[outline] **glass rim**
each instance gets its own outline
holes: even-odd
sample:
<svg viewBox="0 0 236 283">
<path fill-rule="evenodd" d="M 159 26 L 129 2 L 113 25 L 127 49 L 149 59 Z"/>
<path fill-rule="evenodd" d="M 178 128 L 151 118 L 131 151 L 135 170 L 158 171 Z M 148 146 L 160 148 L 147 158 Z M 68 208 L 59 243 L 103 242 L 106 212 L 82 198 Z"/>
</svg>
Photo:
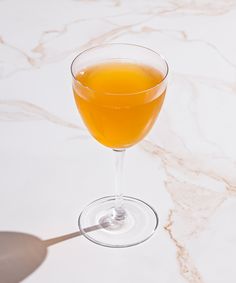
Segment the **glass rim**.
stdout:
<svg viewBox="0 0 236 283">
<path fill-rule="evenodd" d="M 161 58 L 164 63 L 166 67 L 166 70 L 164 75 L 161 81 L 153 86 L 154 87 L 147 88 L 141 91 L 128 93 L 128 95 L 132 95 L 141 93 L 154 90 L 156 88 L 162 84 L 167 78 L 169 73 L 169 66 L 166 59 L 165 58 L 162 54 L 152 49 L 141 45 L 129 43 L 103 43 L 105 44 L 101 44 L 90 47 L 80 52 L 72 61 L 70 67 L 70 69 L 73 80 L 84 88 L 95 92 L 96 90 L 85 85 L 78 80 L 77 80 L 73 71 L 73 66 L 76 60 L 82 55 L 94 49 L 101 47 L 120 45 L 125 46 L 129 46 L 141 48 L 151 52 Z M 123 94 L 124 96 L 124 93 L 120 93 L 104 92 L 104 94 L 109 95 L 116 95 Z"/>
</svg>

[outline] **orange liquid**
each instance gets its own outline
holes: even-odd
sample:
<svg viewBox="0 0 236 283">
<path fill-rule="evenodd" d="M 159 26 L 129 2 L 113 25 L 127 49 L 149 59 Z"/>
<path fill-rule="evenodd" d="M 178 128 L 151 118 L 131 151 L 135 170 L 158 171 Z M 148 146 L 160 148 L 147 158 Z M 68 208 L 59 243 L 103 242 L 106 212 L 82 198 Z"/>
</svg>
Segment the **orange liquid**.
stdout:
<svg viewBox="0 0 236 283">
<path fill-rule="evenodd" d="M 163 80 L 163 74 L 157 70 L 148 66 L 131 63 L 117 62 L 114 61 L 92 66 L 82 70 L 77 74 L 76 80 L 81 83 L 74 82 L 73 87 L 74 95 L 77 107 L 87 127 L 96 140 L 104 145 L 116 149 L 129 147 L 143 139 L 145 135 L 149 132 L 159 113 L 165 96 L 165 88 L 160 94 L 160 86 L 155 86 Z"/>
</svg>

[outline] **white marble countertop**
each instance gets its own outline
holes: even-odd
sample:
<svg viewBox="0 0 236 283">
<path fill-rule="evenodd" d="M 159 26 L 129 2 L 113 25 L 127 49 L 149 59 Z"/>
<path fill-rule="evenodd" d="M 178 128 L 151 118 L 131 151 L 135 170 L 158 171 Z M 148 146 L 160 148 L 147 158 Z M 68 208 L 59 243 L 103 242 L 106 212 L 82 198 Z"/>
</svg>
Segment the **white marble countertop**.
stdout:
<svg viewBox="0 0 236 283">
<path fill-rule="evenodd" d="M 147 283 L 236 283 L 236 230 L 235 226 L 236 198 L 236 43 L 235 35 L 236 17 L 236 0 L 196 1 L 114 0 L 98 1 L 62 0 L 58 1 L 2 0 L 0 6 L 0 205 L 0 283 L 18 283 L 17 279 L 6 281 L 6 276 L 17 278 L 20 268 L 27 268 L 23 259 L 18 267 L 15 257 L 15 250 L 26 246 L 26 251 L 42 255 L 40 267 L 25 279 L 26 283 L 54 282 L 87 283 L 98 282 Z M 85 130 L 74 104 L 71 87 L 70 63 L 74 56 L 85 48 L 106 42 L 124 42 L 140 44 L 159 51 L 167 57 L 171 70 L 170 81 L 166 100 L 156 125 L 149 136 L 141 143 L 128 151 L 125 168 L 125 194 L 144 199 L 156 208 L 160 217 L 160 225 L 155 235 L 148 241 L 136 247 L 116 250 L 98 246 L 81 237 L 61 242 L 42 251 L 39 239 L 32 250 L 29 246 L 32 241 L 30 234 L 45 240 L 77 231 L 77 217 L 84 205 L 99 197 L 111 194 L 113 185 L 112 153 L 94 141 Z M 11 274 L 6 275 L 6 258 L 11 267 Z M 28 234 L 29 240 L 23 235 L 21 246 L 18 232 Z"/>
</svg>

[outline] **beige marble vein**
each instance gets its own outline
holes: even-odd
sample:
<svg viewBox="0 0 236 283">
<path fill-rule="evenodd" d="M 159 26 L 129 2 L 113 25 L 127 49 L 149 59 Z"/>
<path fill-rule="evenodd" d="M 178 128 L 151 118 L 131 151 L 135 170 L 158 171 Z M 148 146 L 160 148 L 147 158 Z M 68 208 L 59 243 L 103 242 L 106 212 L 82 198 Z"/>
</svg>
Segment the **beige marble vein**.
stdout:
<svg viewBox="0 0 236 283">
<path fill-rule="evenodd" d="M 49 112 L 43 108 L 29 102 L 20 100 L 0 100 L 0 121 L 5 122 L 21 122 L 26 121 L 45 120 L 63 127 L 71 128 L 73 129 L 82 130 L 78 125 L 74 124 L 63 119 Z"/>
<path fill-rule="evenodd" d="M 227 77 L 224 79 L 214 78 L 201 75 L 192 75 L 184 73 L 173 73 L 173 76 L 177 78 L 181 78 L 187 81 L 193 85 L 198 85 L 202 84 L 207 86 L 213 89 L 213 90 L 216 89 L 222 91 L 224 95 L 229 96 L 227 95 L 231 95 L 235 96 L 236 94 L 236 80 L 231 82 L 229 81 L 227 81 Z"/>
<path fill-rule="evenodd" d="M 17 52 L 26 58 L 26 59 L 31 66 L 35 65 L 34 64 L 34 60 L 23 51 L 16 47 L 8 43 L 0 36 L 0 45 L 2 45 Z"/>
<path fill-rule="evenodd" d="M 210 218 L 226 199 L 227 195 L 223 193 L 214 192 L 187 182 L 179 181 L 168 173 L 167 180 L 165 183 L 167 191 L 169 192 L 174 203 L 174 209 L 170 210 L 168 222 L 165 226 L 165 228 L 176 247 L 177 255 L 177 259 L 179 263 L 181 274 L 191 283 L 195 283 L 204 282 L 191 257 L 186 246 L 191 238 L 197 237 L 200 232 L 208 227 L 208 222 Z"/>
<path fill-rule="evenodd" d="M 0 79 L 8 77 L 20 71 L 24 71 L 32 68 L 36 66 L 36 61 L 30 56 L 25 52 L 16 46 L 13 45 L 7 42 L 4 38 L 0 36 L 0 53 L 2 53 L 0 57 L 0 61 L 3 65 L 3 67 L 0 66 Z M 10 66 L 9 70 L 4 70 L 7 69 L 7 65 L 11 65 Z M 7 56 L 8 60 L 6 63 L 5 61 Z M 10 55 L 4 56 L 5 53 Z M 15 61 L 15 58 L 19 59 Z"/>
<path fill-rule="evenodd" d="M 167 36 L 175 40 L 181 41 L 187 43 L 198 43 L 206 45 L 208 47 L 213 51 L 217 53 L 217 55 L 221 58 L 230 66 L 236 71 L 236 65 L 231 58 L 227 58 L 229 57 L 223 53 L 216 45 L 209 41 L 198 38 L 193 38 L 184 30 L 171 29 L 161 28 L 156 28 L 152 26 L 146 25 L 142 25 L 141 24 L 146 22 L 150 20 L 151 19 L 147 19 L 142 22 L 132 25 L 132 28 L 136 26 L 141 25 L 139 29 L 138 31 L 137 29 L 133 30 L 131 29 L 126 32 L 133 33 L 145 33 L 143 34 L 152 33 L 159 33 L 163 35 Z"/>
<path fill-rule="evenodd" d="M 110 30 L 96 36 L 84 43 L 69 50 L 64 50 L 58 54 L 48 55 L 47 44 L 55 42 L 56 45 L 56 39 L 62 37 L 67 34 L 71 26 L 79 24 L 85 21 L 89 23 L 93 19 L 88 17 L 80 18 L 72 21 L 58 29 L 54 29 L 43 31 L 36 46 L 31 50 L 31 54 L 28 54 L 17 47 L 8 43 L 2 38 L 0 38 L 0 43 L 6 47 L 4 48 L 12 49 L 24 58 L 28 65 L 10 72 L 7 76 L 13 74 L 18 70 L 24 70 L 33 67 L 33 68 L 42 66 L 42 64 L 46 64 L 56 62 L 64 59 L 71 54 L 75 53 L 95 45 L 115 40 L 125 34 L 140 33 L 138 32 L 144 33 L 157 32 L 174 38 L 174 39 L 190 43 L 201 43 L 206 45 L 214 51 L 224 60 L 235 69 L 236 65 L 213 43 L 199 38 L 193 38 L 183 30 L 179 30 L 160 28 L 156 28 L 144 24 L 152 20 L 156 17 L 170 12 L 174 12 L 179 9 L 189 11 L 189 10 L 198 12 L 209 11 L 211 13 L 218 12 L 220 9 L 222 13 L 227 11 L 235 6 L 234 1 L 218 1 L 214 6 L 210 3 L 197 3 L 190 1 L 181 1 L 177 2 L 171 1 L 166 4 L 172 8 L 161 7 L 157 6 L 157 12 L 155 11 L 155 7 L 151 9 L 147 13 L 147 17 L 143 20 L 128 25 L 114 26 L 114 23 L 110 22 L 113 26 Z M 102 18 L 97 17 L 97 20 L 106 22 L 109 19 L 119 16 L 119 12 L 117 15 L 109 16 L 105 16 Z M 140 26 L 140 31 L 136 31 L 138 26 Z M 126 15 L 131 12 L 125 12 Z M 131 29 L 135 27 L 135 31 Z"/>
<path fill-rule="evenodd" d="M 165 3 L 165 6 L 160 9 L 160 5 L 155 5 L 153 1 L 149 1 L 153 4 L 151 9 L 148 9 L 143 13 L 152 14 L 155 16 L 169 15 L 178 16 L 185 15 L 202 16 L 218 16 L 223 15 L 229 12 L 236 7 L 236 4 L 234 0 L 230 0 L 226 1 L 222 0 L 213 1 L 209 0 L 202 0 L 198 1 L 190 0 L 172 0 Z M 169 4 L 172 8 L 167 7 Z"/>
<path fill-rule="evenodd" d="M 233 0 L 226 0 L 228 1 L 222 0 L 213 1 L 207 0 L 202 0 L 198 1 L 190 0 L 181 0 L 179 1 L 175 0 L 170 2 L 174 4 L 178 7 L 178 12 L 183 12 L 187 14 L 192 13 L 199 15 L 215 16 L 220 15 L 227 13 L 236 7 L 236 2 Z"/>
<path fill-rule="evenodd" d="M 151 154 L 160 158 L 161 162 L 166 174 L 165 187 L 170 195 L 175 208 L 170 210 L 168 220 L 165 228 L 176 248 L 176 256 L 182 276 L 190 283 L 201 283 L 205 282 L 196 267 L 187 247 L 189 241 L 193 238 L 197 237 L 199 233 L 208 228 L 208 222 L 210 218 L 226 199 L 232 196 L 236 197 L 236 187 L 235 178 L 233 184 L 231 184 L 232 180 L 227 179 L 223 174 L 222 169 L 215 172 L 211 165 L 209 169 L 206 165 L 208 157 L 204 161 L 200 160 L 188 153 L 188 157 L 186 156 L 177 155 L 147 141 L 142 144 L 143 149 Z M 208 177 L 223 183 L 226 190 L 219 192 L 191 183 L 191 179 L 194 179 L 194 175 L 198 177 L 203 174 Z M 231 164 L 227 159 L 226 164 L 232 167 L 231 174 L 236 168 L 235 161 Z M 177 174 L 181 171 L 184 171 L 184 176 Z M 186 175 L 191 178 L 186 180 Z"/>
<path fill-rule="evenodd" d="M 170 238 L 173 242 L 176 248 L 176 253 L 177 261 L 179 265 L 181 275 L 185 278 L 187 282 L 192 283 L 204 283 L 201 276 L 199 272 L 195 266 L 186 248 L 180 243 L 178 241 L 173 234 L 172 229 L 173 221 L 173 211 L 171 210 L 169 214 L 168 221 L 164 228 L 168 233 Z"/>
<path fill-rule="evenodd" d="M 146 151 L 152 154 L 157 156 L 161 160 L 163 165 L 166 170 L 174 168 L 180 172 L 182 171 L 186 176 L 190 175 L 194 176 L 204 175 L 216 181 L 221 182 L 225 186 L 225 190 L 231 193 L 236 193 L 236 177 L 232 174 L 236 169 L 236 162 L 226 157 L 214 157 L 214 156 L 210 159 L 208 155 L 204 155 L 200 156 L 198 155 L 194 155 L 188 152 L 186 155 L 186 153 L 178 154 L 165 149 L 159 146 L 148 141 L 144 141 L 142 144 L 142 148 Z M 224 170 L 219 166 L 224 163 Z"/>
<path fill-rule="evenodd" d="M 111 41 L 123 34 L 127 32 L 131 28 L 131 24 L 126 26 L 113 28 L 108 31 L 98 35 L 83 44 L 55 55 L 48 56 L 47 50 L 45 46 L 48 42 L 50 42 L 66 33 L 66 28 L 59 30 L 52 30 L 43 32 L 38 44 L 32 49 L 32 53 L 37 55 L 36 57 L 27 55 L 26 53 L 14 47 L 3 41 L 3 45 L 8 48 L 13 49 L 19 53 L 28 62 L 27 67 L 20 68 L 16 68 L 15 70 L 9 72 L 5 75 L 0 75 L 0 79 L 11 76 L 17 72 L 24 70 L 41 67 L 43 65 L 57 62 L 63 60 L 70 55 L 74 53 L 78 53 L 90 47 L 107 42 Z"/>
<path fill-rule="evenodd" d="M 201 283 L 205 282 L 202 278 L 202 276 L 195 266 L 194 261 L 188 251 L 187 245 L 191 238 L 197 237 L 199 233 L 208 227 L 208 222 L 210 218 L 226 199 L 232 195 L 230 191 L 232 188 L 235 196 L 235 185 L 233 188 L 229 184 L 229 180 L 227 180 L 222 176 L 220 172 L 215 173 L 209 172 L 204 172 L 204 169 L 197 165 L 197 161 L 193 159 L 188 161 L 184 158 L 175 155 L 159 147 L 148 142 L 143 142 L 143 149 L 160 158 L 166 174 L 165 188 L 169 193 L 174 204 L 174 209 L 171 209 L 169 215 L 165 228 L 174 244 L 176 248 L 177 259 L 182 276 L 190 283 Z M 216 192 L 201 186 L 193 184 L 188 180 L 183 182 L 183 177 L 173 177 L 173 168 L 178 171 L 181 170 L 186 170 L 184 174 L 189 175 L 195 174 L 197 176 L 204 174 L 225 184 L 227 191 Z M 192 164 L 190 169 L 190 163 Z"/>
</svg>

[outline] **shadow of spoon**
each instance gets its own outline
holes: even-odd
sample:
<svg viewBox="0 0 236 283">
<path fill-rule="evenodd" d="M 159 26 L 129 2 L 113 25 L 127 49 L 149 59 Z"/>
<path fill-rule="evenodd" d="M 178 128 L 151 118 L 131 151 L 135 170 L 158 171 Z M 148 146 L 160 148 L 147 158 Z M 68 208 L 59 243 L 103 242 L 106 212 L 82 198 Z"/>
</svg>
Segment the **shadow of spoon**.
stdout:
<svg viewBox="0 0 236 283">
<path fill-rule="evenodd" d="M 74 238 L 83 235 L 80 231 L 69 234 L 64 235 L 54 238 L 46 240 L 42 240 L 35 236 L 28 234 L 17 232 L 0 231 L 0 283 L 18 283 L 24 279 L 38 268 L 42 263 L 45 259 L 47 255 L 47 248 L 58 243 Z M 94 231 L 103 228 L 99 225 L 95 225 L 84 229 L 86 233 Z"/>
</svg>

